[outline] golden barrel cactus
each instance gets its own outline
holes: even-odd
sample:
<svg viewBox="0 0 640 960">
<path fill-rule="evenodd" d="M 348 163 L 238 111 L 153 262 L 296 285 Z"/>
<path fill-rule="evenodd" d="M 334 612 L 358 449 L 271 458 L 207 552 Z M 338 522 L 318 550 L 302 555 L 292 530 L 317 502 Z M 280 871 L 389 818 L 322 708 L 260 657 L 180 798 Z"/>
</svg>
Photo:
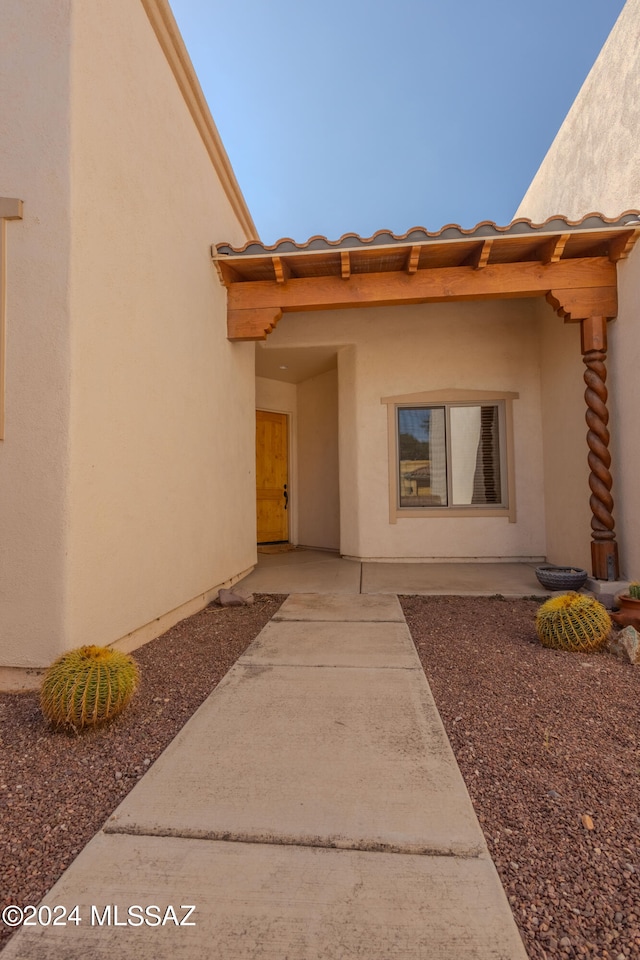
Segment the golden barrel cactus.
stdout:
<svg viewBox="0 0 640 960">
<path fill-rule="evenodd" d="M 77 730 L 112 719 L 124 709 L 131 699 L 139 683 L 139 672 L 136 663 L 129 655 L 108 647 L 84 646 L 61 655 L 46 671 L 41 691 L 41 706 L 44 716 L 54 727 Z"/>
<path fill-rule="evenodd" d="M 611 620 L 607 611 L 603 605 L 591 597 L 577 593 L 567 593 L 549 600 L 542 604 L 536 616 L 536 627 L 539 639 L 545 647 L 577 652 L 588 652 L 601 648 L 605 644 L 611 629 Z"/>
</svg>

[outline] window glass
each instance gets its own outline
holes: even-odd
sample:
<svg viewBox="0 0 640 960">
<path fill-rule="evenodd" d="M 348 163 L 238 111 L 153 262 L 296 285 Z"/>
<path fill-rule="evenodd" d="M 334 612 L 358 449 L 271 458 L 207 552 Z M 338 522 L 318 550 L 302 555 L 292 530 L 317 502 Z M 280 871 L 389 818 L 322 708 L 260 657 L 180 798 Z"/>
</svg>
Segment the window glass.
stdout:
<svg viewBox="0 0 640 960">
<path fill-rule="evenodd" d="M 420 407 L 415 408 L 401 408 L 398 412 L 399 458 L 399 498 L 401 507 L 448 506 L 446 464 L 445 407 Z"/>
<path fill-rule="evenodd" d="M 434 406 L 407 407 L 398 409 L 399 506 L 408 508 L 486 505 L 503 505 L 501 468 L 500 413 L 498 403 L 484 404 L 449 404 Z"/>
<path fill-rule="evenodd" d="M 452 492 L 452 502 L 457 505 L 478 504 L 498 504 L 502 503 L 501 488 L 498 405 L 451 406 L 450 411 Z"/>
</svg>

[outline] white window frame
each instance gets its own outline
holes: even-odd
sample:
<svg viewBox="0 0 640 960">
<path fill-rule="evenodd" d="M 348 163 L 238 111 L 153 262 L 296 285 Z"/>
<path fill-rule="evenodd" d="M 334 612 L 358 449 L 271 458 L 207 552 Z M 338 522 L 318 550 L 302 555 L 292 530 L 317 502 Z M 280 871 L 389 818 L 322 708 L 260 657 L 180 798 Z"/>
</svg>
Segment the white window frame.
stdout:
<svg viewBox="0 0 640 960">
<path fill-rule="evenodd" d="M 516 523 L 514 450 L 513 433 L 513 401 L 519 398 L 519 393 L 456 389 L 452 388 L 383 398 L 380 403 L 387 406 L 389 483 L 389 522 L 393 524 L 403 518 L 502 517 Z M 398 411 L 403 408 L 430 407 L 444 407 L 448 427 L 450 406 L 476 406 L 497 404 L 499 411 L 499 439 L 501 463 L 501 491 L 503 503 L 499 505 L 478 504 L 445 506 L 401 507 L 399 496 L 399 446 Z M 451 493 L 450 450 L 447 445 L 447 467 L 449 500 Z"/>
</svg>

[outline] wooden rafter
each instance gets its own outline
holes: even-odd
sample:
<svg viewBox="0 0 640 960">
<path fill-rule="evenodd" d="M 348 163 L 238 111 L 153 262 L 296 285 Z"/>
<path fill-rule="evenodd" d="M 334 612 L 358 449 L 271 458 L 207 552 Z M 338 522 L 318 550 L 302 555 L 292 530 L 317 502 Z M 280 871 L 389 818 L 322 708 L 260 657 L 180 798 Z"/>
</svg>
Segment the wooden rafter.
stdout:
<svg viewBox="0 0 640 960">
<path fill-rule="evenodd" d="M 547 264 L 556 263 L 561 260 L 566 244 L 570 238 L 571 234 L 565 233 L 551 239 L 542 244 L 538 251 L 539 257 L 542 263 Z"/>
<path fill-rule="evenodd" d="M 635 229 L 612 239 L 609 243 L 609 259 L 613 262 L 624 259 L 628 256 L 635 243 L 640 237 L 640 229 Z"/>
<path fill-rule="evenodd" d="M 344 280 L 348 280 L 351 275 L 351 266 L 350 255 L 348 251 L 341 251 L 341 278 Z"/>
<path fill-rule="evenodd" d="M 420 245 L 413 245 L 410 249 L 407 259 L 406 272 L 411 275 L 417 273 L 421 249 Z"/>
<path fill-rule="evenodd" d="M 287 282 L 291 276 L 291 271 L 287 264 L 279 257 L 276 256 L 272 258 L 276 282 L 281 284 Z"/>
<path fill-rule="evenodd" d="M 464 265 L 473 267 L 476 270 L 485 268 L 488 264 L 493 244 L 493 239 L 486 238 L 483 242 L 478 244 L 472 252 L 466 257 Z"/>
</svg>

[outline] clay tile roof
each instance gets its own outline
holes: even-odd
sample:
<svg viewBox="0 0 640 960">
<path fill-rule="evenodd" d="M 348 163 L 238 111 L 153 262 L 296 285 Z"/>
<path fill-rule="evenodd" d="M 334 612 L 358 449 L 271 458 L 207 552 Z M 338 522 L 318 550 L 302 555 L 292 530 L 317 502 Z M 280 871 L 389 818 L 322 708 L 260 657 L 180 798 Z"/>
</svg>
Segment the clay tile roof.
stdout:
<svg viewBox="0 0 640 960">
<path fill-rule="evenodd" d="M 346 233 L 334 241 L 318 234 L 299 244 L 291 238 L 283 238 L 270 245 L 264 245 L 256 241 L 250 241 L 240 248 L 226 243 L 216 244 L 217 255 L 234 255 L 255 256 L 348 249 L 417 244 L 527 236 L 531 238 L 541 234 L 572 233 L 607 230 L 640 225 L 640 211 L 631 210 L 612 220 L 599 213 L 586 214 L 581 220 L 573 221 L 558 215 L 552 216 L 542 223 L 537 224 L 525 218 L 518 219 L 505 226 L 498 226 L 494 221 L 482 221 L 470 229 L 466 229 L 457 224 L 447 224 L 434 233 L 421 226 L 414 227 L 400 236 L 388 230 L 379 230 L 370 237 L 364 238 L 354 233 Z"/>
<path fill-rule="evenodd" d="M 239 248 L 222 242 L 212 248 L 212 256 L 222 281 L 226 285 L 254 281 L 277 281 L 283 284 L 287 279 L 340 276 L 344 279 L 357 274 L 405 271 L 410 274 L 428 268 L 471 266 L 475 267 L 537 260 L 546 263 L 589 257 L 606 257 L 613 261 L 626 258 L 640 234 L 640 211 L 629 210 L 617 218 L 608 218 L 599 213 L 591 213 L 575 222 L 557 214 L 538 224 L 522 218 L 503 227 L 486 220 L 468 230 L 457 224 L 447 224 L 434 233 L 423 227 L 414 227 L 400 236 L 388 230 L 379 230 L 367 239 L 350 232 L 333 241 L 324 236 L 314 236 L 302 243 L 284 237 L 270 246 L 252 240 Z"/>
</svg>

